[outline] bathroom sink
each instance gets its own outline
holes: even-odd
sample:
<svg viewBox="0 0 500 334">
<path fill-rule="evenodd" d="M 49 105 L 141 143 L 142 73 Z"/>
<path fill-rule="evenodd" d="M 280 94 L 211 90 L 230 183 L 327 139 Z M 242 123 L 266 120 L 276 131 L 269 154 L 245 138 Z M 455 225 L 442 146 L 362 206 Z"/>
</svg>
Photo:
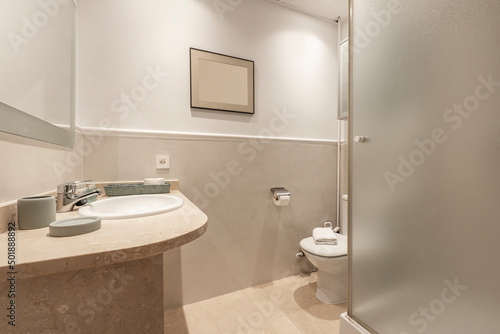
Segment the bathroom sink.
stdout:
<svg viewBox="0 0 500 334">
<path fill-rule="evenodd" d="M 78 214 L 81 216 L 97 216 L 103 219 L 120 219 L 142 217 L 163 213 L 180 208 L 183 204 L 183 199 L 174 196 L 161 194 L 152 194 L 150 195 L 133 195 L 101 200 L 87 204 L 78 210 Z"/>
</svg>

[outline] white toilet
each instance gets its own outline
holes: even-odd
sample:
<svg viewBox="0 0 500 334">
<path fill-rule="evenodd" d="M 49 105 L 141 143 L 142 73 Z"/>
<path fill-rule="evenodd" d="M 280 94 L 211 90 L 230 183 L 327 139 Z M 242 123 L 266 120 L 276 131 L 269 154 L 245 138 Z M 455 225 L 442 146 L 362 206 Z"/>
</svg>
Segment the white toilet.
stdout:
<svg viewBox="0 0 500 334">
<path fill-rule="evenodd" d="M 337 245 L 316 245 L 312 236 L 301 240 L 300 247 L 305 255 L 313 265 L 317 267 L 318 272 L 316 295 L 318 299 L 325 303 L 332 304 L 338 304 L 347 301 L 347 278 L 348 272 L 347 249 L 347 239 L 345 235 L 337 234 Z"/>
</svg>

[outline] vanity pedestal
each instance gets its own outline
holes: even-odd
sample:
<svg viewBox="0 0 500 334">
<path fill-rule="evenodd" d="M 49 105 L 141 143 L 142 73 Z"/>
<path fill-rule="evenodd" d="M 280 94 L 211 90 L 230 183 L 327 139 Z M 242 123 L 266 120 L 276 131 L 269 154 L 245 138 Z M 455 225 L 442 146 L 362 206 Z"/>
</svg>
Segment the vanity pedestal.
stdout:
<svg viewBox="0 0 500 334">
<path fill-rule="evenodd" d="M 101 229 L 87 234 L 69 237 L 56 238 L 48 235 L 48 228 L 29 230 L 16 230 L 15 253 L 17 261 L 13 272 L 7 262 L 8 232 L 0 233 L 0 307 L 3 311 L 0 324 L 0 333 L 96 333 L 117 334 L 164 333 L 163 253 L 196 239 L 206 231 L 208 217 L 176 189 L 169 194 L 182 198 L 184 205 L 177 210 L 154 216 L 119 220 L 103 220 Z M 8 308 L 12 300 L 15 300 L 15 326 L 9 325 Z M 57 219 L 65 219 L 77 214 L 73 213 L 58 214 Z M 15 290 L 15 299 L 8 296 L 11 289 Z M 12 276 L 14 285 L 7 280 Z"/>
<path fill-rule="evenodd" d="M 139 333 L 164 333 L 163 280 L 163 256 L 160 254 L 153 257 L 103 266 L 23 279 L 17 282 L 15 327 L 6 324 L 6 317 L 3 317 L 0 333 L 104 333 L 108 334 Z M 0 303 L 2 307 L 8 304 L 9 283 L 2 282 L 0 286 Z M 119 258 L 127 254 L 118 251 L 111 255 Z"/>
</svg>

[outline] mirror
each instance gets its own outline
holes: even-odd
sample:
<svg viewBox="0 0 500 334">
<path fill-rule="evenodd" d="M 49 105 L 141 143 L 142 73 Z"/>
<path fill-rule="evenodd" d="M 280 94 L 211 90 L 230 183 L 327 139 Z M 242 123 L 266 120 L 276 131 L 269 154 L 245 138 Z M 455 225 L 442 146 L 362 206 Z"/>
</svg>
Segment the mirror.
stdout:
<svg viewBox="0 0 500 334">
<path fill-rule="evenodd" d="M 75 66 L 75 27 L 76 5 L 73 0 L 55 0 L 49 1 L 27 0 L 3 0 L 0 5 L 0 33 L 5 38 L 0 39 L 0 103 L 0 131 L 35 139 L 67 147 L 73 147 L 75 120 L 74 108 L 75 100 L 74 70 Z"/>
<path fill-rule="evenodd" d="M 339 103 L 338 110 L 338 118 L 339 120 L 348 118 L 348 107 L 349 97 L 348 93 L 349 85 L 349 68 L 348 64 L 349 60 L 349 53 L 348 40 L 346 39 L 339 44 L 339 94 L 338 99 Z"/>
</svg>

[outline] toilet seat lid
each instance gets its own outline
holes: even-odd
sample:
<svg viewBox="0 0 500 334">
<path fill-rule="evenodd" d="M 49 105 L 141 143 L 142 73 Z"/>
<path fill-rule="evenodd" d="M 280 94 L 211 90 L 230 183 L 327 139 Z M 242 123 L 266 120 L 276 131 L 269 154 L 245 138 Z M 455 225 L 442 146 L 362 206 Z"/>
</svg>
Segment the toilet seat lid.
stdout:
<svg viewBox="0 0 500 334">
<path fill-rule="evenodd" d="M 336 234 L 337 238 L 337 245 L 317 245 L 314 241 L 312 237 L 309 237 L 301 240 L 300 246 L 303 250 L 312 254 L 324 257 L 336 257 L 343 256 L 347 255 L 347 240 L 346 236 L 340 234 Z"/>
</svg>

